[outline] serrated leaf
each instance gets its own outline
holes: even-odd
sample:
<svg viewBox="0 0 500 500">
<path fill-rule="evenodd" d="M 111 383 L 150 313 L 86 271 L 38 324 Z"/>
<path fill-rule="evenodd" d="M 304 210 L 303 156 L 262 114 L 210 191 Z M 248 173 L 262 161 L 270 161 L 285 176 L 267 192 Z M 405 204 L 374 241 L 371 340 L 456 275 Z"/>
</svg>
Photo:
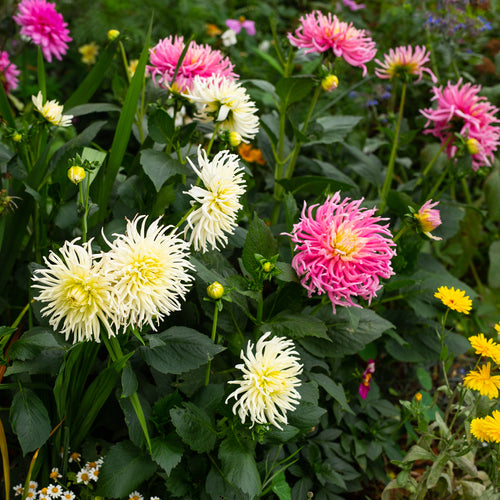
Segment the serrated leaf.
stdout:
<svg viewBox="0 0 500 500">
<path fill-rule="evenodd" d="M 182 408 L 175 408 L 170 411 L 171 420 L 182 440 L 195 451 L 202 453 L 212 450 L 215 445 L 217 436 L 210 419 L 206 412 L 190 402 L 185 402 Z"/>
<path fill-rule="evenodd" d="M 324 322 L 313 316 L 289 313 L 284 312 L 275 316 L 259 327 L 263 333 L 270 331 L 277 335 L 283 335 L 295 339 L 297 339 L 309 336 L 320 338 L 331 341 L 327 334 L 327 328 Z"/>
<path fill-rule="evenodd" d="M 16 329 L 15 327 L 1 326 L 0 329 L 0 337 L 2 337 L 8 335 L 9 335 L 17 330 Z"/>
<path fill-rule="evenodd" d="M 145 360 L 150 366 L 163 373 L 180 374 L 198 367 L 206 363 L 219 353 L 225 349 L 224 347 L 213 343 L 210 338 L 190 328 L 178 326 L 180 327 L 173 327 L 159 334 L 148 336 L 150 343 L 150 348 L 142 347 L 140 348 Z"/>
<path fill-rule="evenodd" d="M 433 461 L 437 458 L 433 453 L 415 444 L 409 451 L 405 457 L 404 456 L 403 462 L 412 462 L 418 460 L 428 460 Z"/>
<path fill-rule="evenodd" d="M 132 443 L 128 441 L 124 441 L 113 445 L 105 456 L 104 461 L 100 471 L 96 494 L 102 496 L 112 498 L 118 498 L 125 497 L 135 489 L 142 483 L 151 477 L 157 469 L 157 465 L 137 447 Z"/>
<path fill-rule="evenodd" d="M 340 404 L 343 410 L 349 413 L 354 414 L 347 401 L 343 387 L 339 384 L 335 383 L 331 378 L 324 374 L 311 372 L 309 375 L 312 380 L 318 383 L 319 386 L 321 387 Z"/>
<path fill-rule="evenodd" d="M 153 438 L 151 443 L 152 447 L 152 457 L 155 462 L 162 467 L 163 470 L 169 475 L 172 469 L 180 463 L 183 453 L 183 446 L 179 439 L 174 433 L 166 437 L 160 437 L 160 436 Z"/>
<path fill-rule="evenodd" d="M 282 471 L 273 478 L 272 485 L 272 491 L 278 496 L 279 500 L 291 500 L 291 489 L 286 480 L 284 471 Z"/>
<path fill-rule="evenodd" d="M 220 444 L 218 456 L 222 464 L 222 469 L 229 482 L 237 486 L 252 499 L 257 497 L 261 492 L 261 480 L 254 457 L 253 443 L 240 439 L 233 436 L 229 436 Z"/>
<path fill-rule="evenodd" d="M 277 242 L 268 226 L 255 214 L 250 224 L 242 253 L 242 261 L 245 268 L 253 277 L 257 278 L 259 273 L 260 265 L 256 259 L 254 254 L 259 254 L 268 260 L 278 253 L 278 249 Z"/>
<path fill-rule="evenodd" d="M 33 390 L 22 387 L 16 394 L 13 399 L 10 410 L 10 422 L 13 430 L 19 440 L 23 454 L 24 455 L 39 448 L 48 440 L 51 430 L 51 424 L 47 410 Z"/>
<path fill-rule="evenodd" d="M 310 77 L 298 76 L 297 77 L 283 78 L 278 81 L 276 85 L 276 92 L 281 99 L 283 105 L 287 108 L 292 104 L 300 101 L 310 94 L 314 84 L 314 80 Z"/>
<path fill-rule="evenodd" d="M 159 192 L 161 188 L 168 179 L 176 174 L 180 174 L 184 175 L 189 173 L 188 168 L 179 161 L 171 158 L 162 151 L 157 151 L 149 149 L 142 151 L 140 155 L 140 162 L 146 174 L 152 182 L 157 192 Z"/>
<path fill-rule="evenodd" d="M 13 360 L 26 360 L 35 358 L 38 355 L 45 349 L 52 348 L 60 348 L 60 346 L 55 339 L 52 330 L 44 327 L 34 327 L 23 335 L 15 342 L 11 346 L 9 350 L 9 358 Z"/>
</svg>

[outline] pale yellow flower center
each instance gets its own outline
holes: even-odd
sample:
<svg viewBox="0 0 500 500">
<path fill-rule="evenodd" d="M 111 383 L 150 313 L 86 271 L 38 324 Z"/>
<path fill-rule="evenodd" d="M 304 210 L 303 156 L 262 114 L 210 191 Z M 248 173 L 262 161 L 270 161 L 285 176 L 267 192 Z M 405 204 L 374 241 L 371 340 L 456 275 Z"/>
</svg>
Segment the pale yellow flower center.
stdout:
<svg viewBox="0 0 500 500">
<path fill-rule="evenodd" d="M 130 274 L 130 280 L 138 286 L 152 286 L 156 281 L 159 276 L 159 269 L 161 268 L 159 260 L 153 256 L 149 255 L 139 255 L 134 261 L 131 267 Z"/>
<path fill-rule="evenodd" d="M 354 259 L 359 250 L 362 245 L 361 237 L 360 239 L 359 236 L 349 229 L 345 228 L 346 229 L 341 229 L 336 232 L 332 232 L 330 243 L 333 252 L 343 260 L 348 261 Z"/>
</svg>

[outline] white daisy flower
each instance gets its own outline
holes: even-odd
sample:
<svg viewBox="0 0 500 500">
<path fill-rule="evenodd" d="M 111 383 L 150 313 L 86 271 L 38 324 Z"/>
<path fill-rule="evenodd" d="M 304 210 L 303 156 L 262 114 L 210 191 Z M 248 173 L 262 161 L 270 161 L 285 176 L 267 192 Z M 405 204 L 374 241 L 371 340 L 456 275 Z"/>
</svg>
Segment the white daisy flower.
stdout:
<svg viewBox="0 0 500 500">
<path fill-rule="evenodd" d="M 221 39 L 224 46 L 227 47 L 234 45 L 237 43 L 237 39 L 235 31 L 231 29 L 227 29 L 221 36 Z"/>
<path fill-rule="evenodd" d="M 36 498 L 37 493 L 36 489 L 29 489 L 25 497 L 26 499 L 31 500 Z"/>
<path fill-rule="evenodd" d="M 150 500 L 160 500 L 160 498 L 156 496 L 152 497 L 150 497 Z"/>
<path fill-rule="evenodd" d="M 38 483 L 35 481 L 30 481 L 29 484 L 29 490 L 37 490 L 38 486 Z"/>
<path fill-rule="evenodd" d="M 70 126 L 73 115 L 63 115 L 63 106 L 61 105 L 55 100 L 43 102 L 43 96 L 40 90 L 36 97 L 32 95 L 32 101 L 37 111 L 40 112 L 45 119 L 54 125 L 65 127 Z"/>
<path fill-rule="evenodd" d="M 59 250 L 59 255 L 51 251 L 48 258 L 44 258 L 45 268 L 35 270 L 33 278 L 33 287 L 41 290 L 36 300 L 47 304 L 41 311 L 43 316 L 50 316 L 49 322 L 56 331 L 62 322 L 62 331 L 67 341 L 72 335 L 74 343 L 82 341 L 100 341 L 101 322 L 106 329 L 109 335 L 114 336 L 116 328 L 112 329 L 112 324 L 116 324 L 118 320 L 116 315 L 117 307 L 113 289 L 109 278 L 102 268 L 102 261 L 98 263 L 94 259 L 91 248 L 91 241 L 78 246 L 73 239 L 72 243 L 67 241 Z"/>
<path fill-rule="evenodd" d="M 88 485 L 91 479 L 91 477 L 89 471 L 84 467 L 77 473 L 76 480 L 77 483 L 82 483 L 86 485 Z"/>
<path fill-rule="evenodd" d="M 64 500 L 74 500 L 76 497 L 74 493 L 68 490 L 63 492 L 61 498 Z"/>
<path fill-rule="evenodd" d="M 13 488 L 15 495 L 15 496 L 22 495 L 24 490 L 24 488 L 22 484 L 20 484 L 13 487 Z"/>
<path fill-rule="evenodd" d="M 294 349 L 293 341 L 282 337 L 276 337 L 266 340 L 270 335 L 268 331 L 257 342 L 255 355 L 253 351 L 253 344 L 249 342 L 247 348 L 246 357 L 243 349 L 240 355 L 244 363 L 235 367 L 243 371 L 243 380 L 230 381 L 229 384 L 238 384 L 240 387 L 230 394 L 226 401 L 233 397 L 237 400 L 232 409 L 235 415 L 237 410 L 243 424 L 248 416 L 252 424 L 271 424 L 282 430 L 281 424 L 287 424 L 287 411 L 293 411 L 301 397 L 296 387 L 301 385 L 301 381 L 297 377 L 302 371 L 299 355 Z"/>
<path fill-rule="evenodd" d="M 144 500 L 144 497 L 137 491 L 135 491 L 129 494 L 129 500 Z"/>
<path fill-rule="evenodd" d="M 239 133 L 245 143 L 256 136 L 259 128 L 259 120 L 256 115 L 257 109 L 254 102 L 250 101 L 249 97 L 242 85 L 223 76 L 213 75 L 208 78 L 202 78 L 197 75 L 194 79 L 192 90 L 185 96 L 194 101 L 198 109 L 196 118 L 205 123 L 214 121 L 219 123 L 220 129 Z"/>
<path fill-rule="evenodd" d="M 88 470 L 90 477 L 91 480 L 96 482 L 98 480 L 99 476 L 99 468 L 97 467 L 92 467 L 94 468 L 89 468 Z"/>
<path fill-rule="evenodd" d="M 50 479 L 57 480 L 57 479 L 62 477 L 62 476 L 59 471 L 58 468 L 52 468 L 51 472 L 49 475 Z"/>
<path fill-rule="evenodd" d="M 203 183 L 203 186 L 192 186 L 189 191 L 184 192 L 192 197 L 191 205 L 200 204 L 199 208 L 193 211 L 187 218 L 186 234 L 189 229 L 193 229 L 189 242 L 193 244 L 196 251 L 200 250 L 207 251 L 207 244 L 217 250 L 219 244 L 226 245 L 228 240 L 226 234 L 232 234 L 236 226 L 236 216 L 242 206 L 238 199 L 245 193 L 244 167 L 240 166 L 238 156 L 227 151 L 222 151 L 216 154 L 212 161 L 209 161 L 205 151 L 199 148 L 198 153 L 199 171 L 188 158 L 192 167 Z"/>
<path fill-rule="evenodd" d="M 164 316 L 181 309 L 181 302 L 189 288 L 188 284 L 193 278 L 187 272 L 195 267 L 188 261 L 189 251 L 189 244 L 176 235 L 169 226 L 160 225 L 160 219 L 155 220 L 146 230 L 147 215 L 141 215 L 128 222 L 125 234 L 115 234 L 116 238 L 112 243 L 108 242 L 110 249 L 105 255 L 107 267 L 112 276 L 113 286 L 127 316 L 123 317 L 122 321 L 125 327 L 130 324 L 141 329 L 146 322 L 155 331 L 154 320 L 158 323 Z"/>
<path fill-rule="evenodd" d="M 61 486 L 56 484 L 49 484 L 47 488 L 47 493 L 50 498 L 53 499 L 61 498 L 62 496 L 63 490 Z"/>
</svg>

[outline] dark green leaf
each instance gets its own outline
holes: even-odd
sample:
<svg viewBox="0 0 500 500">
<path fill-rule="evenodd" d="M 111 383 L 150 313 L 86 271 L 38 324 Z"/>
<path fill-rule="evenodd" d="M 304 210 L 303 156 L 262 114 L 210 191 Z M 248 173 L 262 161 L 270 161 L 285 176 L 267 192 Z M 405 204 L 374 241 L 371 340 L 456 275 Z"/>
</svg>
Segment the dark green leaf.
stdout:
<svg viewBox="0 0 500 500">
<path fill-rule="evenodd" d="M 22 360 L 33 359 L 45 349 L 52 348 L 60 348 L 60 346 L 55 339 L 52 330 L 44 327 L 34 327 L 23 335 L 15 342 L 11 346 L 9 350 L 9 358 L 13 360 Z"/>
<path fill-rule="evenodd" d="M 16 328 L 5 326 L 1 326 L 0 329 L 0 337 L 2 337 L 10 334 L 16 331 Z"/>
<path fill-rule="evenodd" d="M 316 317 L 302 314 L 295 314 L 286 312 L 275 316 L 259 327 L 262 332 L 272 331 L 277 336 L 282 335 L 296 339 L 308 336 L 322 338 L 331 341 L 327 334 L 327 329 L 325 323 Z"/>
<path fill-rule="evenodd" d="M 157 465 L 137 447 L 132 443 L 128 441 L 124 441 L 113 445 L 105 456 L 103 465 L 100 471 L 96 494 L 102 496 L 106 496 L 110 498 L 118 498 L 125 497 L 145 481 L 151 477 L 157 469 Z"/>
<path fill-rule="evenodd" d="M 174 433 L 166 437 L 161 437 L 159 436 L 152 439 L 152 457 L 155 462 L 162 467 L 163 470 L 169 475 L 172 469 L 180 463 L 183 453 L 183 449 L 182 444 L 179 439 Z"/>
<path fill-rule="evenodd" d="M 138 383 L 137 378 L 130 364 L 126 364 L 121 374 L 122 390 L 123 388 L 121 397 L 125 398 L 129 397 L 136 392 L 138 387 Z"/>
<path fill-rule="evenodd" d="M 489 249 L 489 259 L 488 282 L 489 286 L 493 288 L 500 288 L 500 241 L 497 240 L 492 243 Z"/>
<path fill-rule="evenodd" d="M 295 177 L 291 179 L 283 179 L 278 181 L 286 190 L 295 193 L 299 192 L 318 195 L 327 191 L 331 193 L 341 190 L 347 191 L 353 188 L 354 184 L 347 184 L 330 178 L 319 176 L 307 175 L 305 176 Z"/>
<path fill-rule="evenodd" d="M 148 116 L 148 129 L 150 137 L 156 142 L 162 144 L 166 144 L 171 141 L 175 131 L 175 124 L 173 119 L 165 110 L 158 108 Z"/>
<path fill-rule="evenodd" d="M 185 174 L 189 173 L 188 168 L 179 161 L 171 158 L 162 151 L 156 151 L 149 149 L 141 151 L 140 162 L 146 174 L 153 183 L 157 192 L 158 192 L 166 181 L 171 177 L 177 174 Z"/>
<path fill-rule="evenodd" d="M 159 371 L 166 374 L 170 373 L 179 374 L 196 368 L 206 363 L 216 355 L 226 348 L 215 344 L 206 336 L 190 328 L 178 326 L 180 327 L 173 327 L 164 332 L 148 337 L 150 341 L 150 348 L 141 347 L 140 349 L 147 363 L 154 368 Z"/>
<path fill-rule="evenodd" d="M 291 491 L 290 487 L 287 482 L 284 471 L 282 471 L 273 478 L 272 485 L 272 491 L 278 496 L 279 500 L 291 500 Z"/>
<path fill-rule="evenodd" d="M 121 108 L 115 104 L 107 103 L 90 103 L 76 106 L 70 109 L 64 109 L 65 114 L 70 114 L 74 116 L 81 116 L 93 113 L 114 111 L 115 112 L 120 112 Z"/>
<path fill-rule="evenodd" d="M 322 128 L 318 138 L 315 138 L 311 141 L 309 141 L 304 145 L 309 146 L 317 144 L 330 144 L 343 141 L 347 134 L 352 131 L 355 126 L 361 121 L 362 117 L 358 116 L 345 116 L 338 115 L 334 116 L 325 116 L 318 118 L 317 123 Z"/>
<path fill-rule="evenodd" d="M 21 388 L 16 394 L 13 399 L 10 410 L 10 421 L 13 431 L 17 435 L 24 455 L 39 448 L 48 440 L 51 430 L 51 425 L 47 410 L 36 394 L 30 389 Z"/>
<path fill-rule="evenodd" d="M 421 385 L 425 390 L 430 391 L 432 388 L 432 379 L 430 374 L 429 371 L 421 367 L 418 367 L 416 371 L 417 378 L 419 381 Z"/>
<path fill-rule="evenodd" d="M 331 378 L 324 374 L 311 372 L 309 375 L 312 380 L 318 383 L 319 386 L 321 387 L 340 404 L 343 410 L 349 413 L 354 414 L 347 402 L 344 390 L 342 385 L 335 383 Z"/>
<path fill-rule="evenodd" d="M 170 411 L 170 415 L 177 432 L 183 441 L 195 451 L 202 453 L 212 450 L 215 445 L 217 436 L 207 413 L 190 402 L 184 403 L 184 408 L 175 408 Z"/>
<path fill-rule="evenodd" d="M 278 81 L 276 85 L 276 92 L 281 99 L 282 104 L 287 108 L 292 104 L 301 101 L 307 96 L 309 96 L 314 84 L 314 80 L 310 77 L 296 76 L 298 77 L 283 78 Z"/>
<path fill-rule="evenodd" d="M 237 486 L 252 499 L 258 496 L 261 492 L 261 482 L 260 477 L 254 457 L 254 446 L 252 442 L 241 439 L 237 439 L 233 436 L 229 436 L 220 444 L 218 456 L 222 464 L 222 469 L 229 482 Z"/>
</svg>

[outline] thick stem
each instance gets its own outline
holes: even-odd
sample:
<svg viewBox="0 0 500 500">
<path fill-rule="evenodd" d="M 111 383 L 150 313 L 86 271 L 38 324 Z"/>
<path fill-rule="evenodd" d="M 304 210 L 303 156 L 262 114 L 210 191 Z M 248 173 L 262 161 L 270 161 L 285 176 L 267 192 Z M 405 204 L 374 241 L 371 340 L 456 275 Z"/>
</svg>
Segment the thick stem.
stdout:
<svg viewBox="0 0 500 500">
<path fill-rule="evenodd" d="M 219 301 L 215 301 L 214 311 L 214 315 L 212 325 L 211 339 L 213 343 L 215 343 L 218 317 L 219 307 Z M 205 379 L 205 387 L 209 384 L 211 368 L 211 359 L 209 359 L 207 365 L 207 367 Z"/>
<path fill-rule="evenodd" d="M 400 102 L 398 117 L 393 144 L 390 156 L 386 175 L 382 189 L 381 196 L 381 203 L 379 209 L 380 213 L 383 213 L 387 202 L 387 197 L 390 190 L 394 175 L 394 168 L 401 126 L 405 102 L 407 84 L 404 82 L 402 86 L 402 92 Z"/>
<path fill-rule="evenodd" d="M 215 127 L 211 138 L 206 150 L 206 152 L 207 158 L 210 153 L 213 143 L 218 132 L 222 122 L 216 122 L 215 125 Z"/>
</svg>

